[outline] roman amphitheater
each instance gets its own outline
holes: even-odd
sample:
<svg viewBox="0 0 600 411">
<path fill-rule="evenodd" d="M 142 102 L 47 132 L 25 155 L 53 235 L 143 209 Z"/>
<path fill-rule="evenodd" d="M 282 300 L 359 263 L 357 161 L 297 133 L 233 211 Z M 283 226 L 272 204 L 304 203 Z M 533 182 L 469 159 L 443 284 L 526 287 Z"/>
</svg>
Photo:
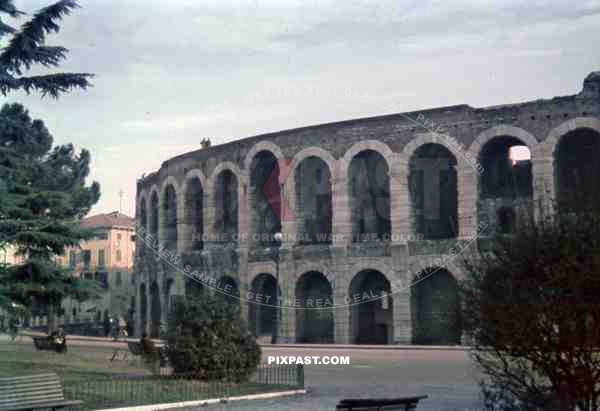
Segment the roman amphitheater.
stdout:
<svg viewBox="0 0 600 411">
<path fill-rule="evenodd" d="M 398 344 L 461 344 L 460 301 L 456 282 L 461 279 L 461 256 L 485 248 L 494 233 L 512 233 L 519 219 L 526 215 L 539 216 L 553 208 L 575 206 L 582 193 L 597 192 L 600 148 L 600 71 L 586 76 L 582 90 L 574 95 L 480 108 L 460 105 L 317 125 L 265 134 L 185 153 L 165 161 L 159 169 L 137 181 L 136 216 L 142 236 L 138 236 L 136 260 L 135 330 L 158 336 L 167 319 L 170 304 L 185 296 L 215 294 L 239 306 L 251 329 L 259 338 L 266 340 L 275 332 L 279 343 Z M 284 234 L 281 243 L 275 241 L 275 232 Z"/>
</svg>

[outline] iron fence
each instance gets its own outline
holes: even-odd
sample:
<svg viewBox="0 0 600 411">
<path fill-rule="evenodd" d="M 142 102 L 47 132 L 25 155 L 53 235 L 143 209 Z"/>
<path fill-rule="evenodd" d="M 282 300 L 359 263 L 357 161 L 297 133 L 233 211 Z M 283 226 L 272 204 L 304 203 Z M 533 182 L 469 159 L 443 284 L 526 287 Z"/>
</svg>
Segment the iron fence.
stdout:
<svg viewBox="0 0 600 411">
<path fill-rule="evenodd" d="M 304 370 L 302 365 L 282 365 L 276 366 L 260 365 L 247 381 L 235 382 L 235 378 L 208 378 L 204 375 L 201 379 L 196 375 L 190 374 L 180 375 L 102 375 L 64 383 L 65 398 L 85 401 L 77 410 L 102 409 L 199 400 L 215 398 L 224 399 L 236 396 L 304 388 Z"/>
</svg>

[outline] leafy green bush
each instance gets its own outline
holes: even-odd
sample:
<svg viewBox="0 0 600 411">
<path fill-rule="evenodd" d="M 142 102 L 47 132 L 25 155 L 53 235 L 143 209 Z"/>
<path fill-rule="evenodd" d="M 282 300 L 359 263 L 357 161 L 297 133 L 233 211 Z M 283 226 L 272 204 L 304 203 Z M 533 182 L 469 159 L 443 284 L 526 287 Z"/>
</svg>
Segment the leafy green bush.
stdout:
<svg viewBox="0 0 600 411">
<path fill-rule="evenodd" d="M 167 337 L 167 354 L 176 374 L 188 374 L 194 377 L 208 380 L 223 379 L 239 382 L 246 380 L 256 368 L 260 362 L 261 352 L 253 336 L 248 332 L 246 324 L 241 320 L 239 306 L 227 302 L 222 299 L 204 295 L 201 299 L 189 299 L 175 303 L 170 314 Z"/>
</svg>

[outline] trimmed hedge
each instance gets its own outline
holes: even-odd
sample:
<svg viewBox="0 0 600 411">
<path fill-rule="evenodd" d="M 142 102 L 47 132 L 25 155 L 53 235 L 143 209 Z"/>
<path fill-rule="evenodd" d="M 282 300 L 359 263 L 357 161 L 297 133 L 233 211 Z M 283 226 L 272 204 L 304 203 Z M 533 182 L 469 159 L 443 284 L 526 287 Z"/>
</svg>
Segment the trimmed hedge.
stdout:
<svg viewBox="0 0 600 411">
<path fill-rule="evenodd" d="M 256 369 L 261 359 L 261 352 L 254 337 L 248 332 L 247 327 L 240 315 L 239 307 L 235 304 L 229 303 L 221 298 L 209 296 L 203 296 L 199 298 L 191 298 L 175 303 L 170 314 L 167 336 L 167 354 L 176 374 L 184 374 L 191 375 L 195 378 L 210 380 L 228 380 L 238 382 L 245 381 Z"/>
</svg>

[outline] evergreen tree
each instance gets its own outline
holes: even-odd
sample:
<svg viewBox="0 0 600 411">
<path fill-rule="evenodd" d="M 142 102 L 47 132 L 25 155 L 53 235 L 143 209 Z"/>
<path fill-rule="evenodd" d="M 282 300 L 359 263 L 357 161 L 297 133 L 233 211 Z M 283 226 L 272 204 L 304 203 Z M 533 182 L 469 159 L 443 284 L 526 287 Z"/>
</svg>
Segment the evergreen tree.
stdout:
<svg viewBox="0 0 600 411">
<path fill-rule="evenodd" d="M 16 247 L 19 254 L 25 257 L 25 263 L 5 268 L 0 281 L 4 288 L 0 290 L 12 300 L 30 307 L 34 304 L 47 307 L 50 321 L 49 328 L 54 329 L 54 319 L 63 297 L 68 295 L 81 299 L 94 292 L 89 282 L 73 278 L 70 273 L 55 264 L 54 257 L 64 253 L 66 247 L 76 245 L 91 234 L 79 228 L 79 221 L 99 199 L 99 184 L 95 182 L 86 187 L 86 179 L 89 173 L 90 154 L 86 149 L 77 154 L 71 144 L 52 147 L 53 138 L 41 120 L 32 120 L 24 107 L 19 104 L 5 104 L 0 111 L 0 245 L 10 244 Z"/>
<path fill-rule="evenodd" d="M 88 73 L 55 73 L 31 76 L 24 76 L 24 71 L 29 71 L 32 67 L 37 65 L 47 68 L 57 67 L 61 61 L 65 59 L 68 51 L 65 47 L 44 45 L 47 33 L 58 32 L 60 28 L 57 22 L 79 5 L 75 0 L 62 0 L 42 9 L 37 12 L 17 30 L 1 20 L 3 14 L 15 18 L 25 14 L 15 7 L 12 0 L 0 0 L 0 41 L 5 36 L 11 36 L 7 44 L 0 53 L 0 92 L 6 96 L 10 91 L 23 90 L 28 93 L 32 91 L 41 92 L 42 96 L 49 95 L 54 98 L 75 88 L 85 89 L 91 85 L 88 79 L 93 75 Z"/>
</svg>

